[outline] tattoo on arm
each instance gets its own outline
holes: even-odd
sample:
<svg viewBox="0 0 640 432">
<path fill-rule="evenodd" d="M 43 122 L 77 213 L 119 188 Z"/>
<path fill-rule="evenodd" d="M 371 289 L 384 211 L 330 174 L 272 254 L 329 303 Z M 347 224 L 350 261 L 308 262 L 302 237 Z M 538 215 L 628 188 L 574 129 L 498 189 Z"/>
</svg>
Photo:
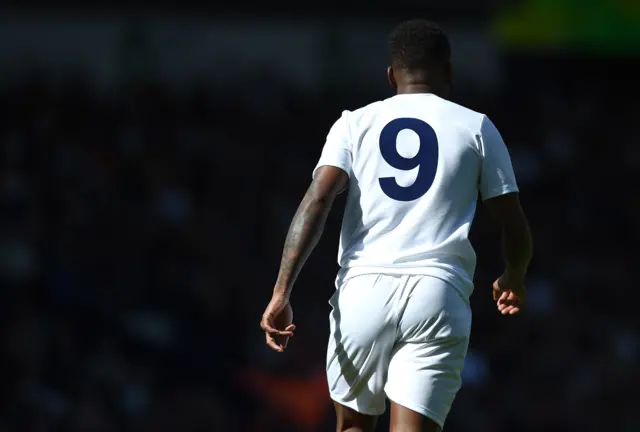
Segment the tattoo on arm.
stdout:
<svg viewBox="0 0 640 432">
<path fill-rule="evenodd" d="M 311 253 L 320 239 L 333 199 L 315 199 L 311 188 L 303 199 L 292 221 L 286 238 L 276 287 L 276 291 L 289 295 L 297 276 Z"/>
</svg>

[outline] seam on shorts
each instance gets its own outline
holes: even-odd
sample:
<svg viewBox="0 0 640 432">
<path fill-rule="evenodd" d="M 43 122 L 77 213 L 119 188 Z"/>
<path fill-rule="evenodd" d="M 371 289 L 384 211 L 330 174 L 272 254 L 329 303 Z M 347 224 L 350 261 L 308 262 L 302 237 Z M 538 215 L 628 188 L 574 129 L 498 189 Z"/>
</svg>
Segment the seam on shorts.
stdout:
<svg viewBox="0 0 640 432">
<path fill-rule="evenodd" d="M 442 430 L 444 427 L 444 419 L 442 419 L 432 410 L 418 403 L 408 403 L 401 398 L 397 398 L 393 396 L 394 392 L 385 391 L 389 400 L 405 407 L 427 417 L 437 423 Z"/>
<path fill-rule="evenodd" d="M 330 398 L 334 401 L 351 409 L 361 414 L 372 416 L 379 416 L 385 413 L 386 406 L 384 406 L 381 411 L 373 410 L 369 410 L 363 409 L 357 406 L 357 400 L 355 399 L 348 401 L 343 401 L 342 397 L 330 392 Z"/>
</svg>

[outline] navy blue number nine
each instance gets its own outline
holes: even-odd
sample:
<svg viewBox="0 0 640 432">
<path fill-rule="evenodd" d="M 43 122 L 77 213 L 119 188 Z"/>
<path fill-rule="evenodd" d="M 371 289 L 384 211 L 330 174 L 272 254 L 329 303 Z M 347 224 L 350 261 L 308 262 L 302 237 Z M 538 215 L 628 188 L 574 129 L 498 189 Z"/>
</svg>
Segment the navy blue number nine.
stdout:
<svg viewBox="0 0 640 432">
<path fill-rule="evenodd" d="M 433 128 L 424 121 L 413 118 L 398 118 L 387 124 L 381 131 L 379 144 L 382 157 L 392 167 L 399 170 L 407 171 L 419 167 L 414 183 L 406 187 L 398 185 L 395 177 L 381 177 L 379 182 L 383 192 L 392 199 L 406 202 L 416 200 L 425 194 L 433 184 L 437 170 L 439 153 L 437 136 Z M 397 135 L 405 128 L 414 132 L 419 136 L 419 148 L 417 154 L 411 158 L 405 158 L 398 153 L 397 146 Z"/>
</svg>

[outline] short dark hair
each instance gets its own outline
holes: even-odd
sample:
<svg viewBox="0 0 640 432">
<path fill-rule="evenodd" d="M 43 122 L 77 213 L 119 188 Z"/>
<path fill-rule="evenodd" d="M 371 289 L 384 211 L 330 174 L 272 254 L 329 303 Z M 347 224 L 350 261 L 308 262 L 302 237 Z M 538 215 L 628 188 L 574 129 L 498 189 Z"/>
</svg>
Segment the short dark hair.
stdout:
<svg viewBox="0 0 640 432">
<path fill-rule="evenodd" d="M 392 66 L 406 70 L 425 70 L 436 65 L 440 65 L 450 60 L 451 50 L 448 38 L 440 26 L 433 22 L 422 19 L 415 19 L 401 23 L 391 33 L 388 41 L 389 53 L 391 58 Z"/>
</svg>

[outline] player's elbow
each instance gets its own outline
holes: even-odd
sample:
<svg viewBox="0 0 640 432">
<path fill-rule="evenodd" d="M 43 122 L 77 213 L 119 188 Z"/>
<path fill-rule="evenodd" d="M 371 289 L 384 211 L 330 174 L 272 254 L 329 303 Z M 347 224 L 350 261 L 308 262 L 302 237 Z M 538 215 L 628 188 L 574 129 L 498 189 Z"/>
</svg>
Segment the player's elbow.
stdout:
<svg viewBox="0 0 640 432">
<path fill-rule="evenodd" d="M 318 188 L 310 187 L 307 191 L 303 200 L 303 204 L 309 207 L 316 208 L 330 208 L 335 198 L 335 194 L 331 190 L 327 189 Z"/>
<path fill-rule="evenodd" d="M 315 212 L 321 212 L 324 210 L 330 210 L 333 200 L 328 196 L 312 194 L 308 194 L 305 198 L 303 202 L 303 208 L 310 211 Z"/>
<path fill-rule="evenodd" d="M 503 231 L 515 236 L 524 235 L 529 231 L 529 227 L 527 219 L 521 206 L 518 193 L 512 193 L 499 196 L 485 201 L 485 205 L 493 219 L 496 221 Z"/>
</svg>

